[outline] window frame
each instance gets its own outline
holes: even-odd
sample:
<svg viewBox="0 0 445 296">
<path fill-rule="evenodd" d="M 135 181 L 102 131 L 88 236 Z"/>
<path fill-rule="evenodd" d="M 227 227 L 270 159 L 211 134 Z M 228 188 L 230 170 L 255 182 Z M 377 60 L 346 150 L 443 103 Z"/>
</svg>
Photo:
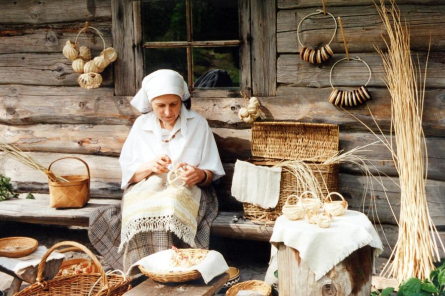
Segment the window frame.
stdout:
<svg viewBox="0 0 445 296">
<path fill-rule="evenodd" d="M 249 96 L 255 95 L 262 96 L 275 96 L 277 84 L 277 47 L 276 0 L 238 0 L 239 12 L 240 46 L 240 90 Z M 115 96 L 134 96 L 140 88 L 144 76 L 143 65 L 142 25 L 141 20 L 141 0 L 111 0 L 113 45 L 119 57 L 114 64 L 114 74 Z M 239 91 L 219 89 L 200 90 L 193 90 L 193 96 L 214 98 L 233 97 L 240 97 Z"/>
</svg>

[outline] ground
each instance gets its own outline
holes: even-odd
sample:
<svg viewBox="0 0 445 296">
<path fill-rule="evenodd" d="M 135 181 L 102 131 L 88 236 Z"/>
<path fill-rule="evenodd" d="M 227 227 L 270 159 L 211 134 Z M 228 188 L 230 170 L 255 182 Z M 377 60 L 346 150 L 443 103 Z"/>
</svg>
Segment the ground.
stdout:
<svg viewBox="0 0 445 296">
<path fill-rule="evenodd" d="M 245 281 L 253 279 L 263 280 L 267 269 L 270 253 L 270 244 L 267 242 L 263 242 L 240 240 L 236 240 L 212 236 L 210 244 L 210 248 L 221 252 L 229 265 L 240 269 L 240 281 Z M 41 225 L 11 222 L 0 222 L 0 237 L 19 236 L 26 236 L 34 238 L 38 240 L 40 245 L 44 245 L 49 248 L 56 243 L 61 241 L 70 240 L 78 242 L 86 246 L 95 253 L 105 268 L 109 268 L 101 257 L 97 253 L 90 243 L 88 238 L 87 229 L 83 228 L 70 228 L 62 226 L 57 226 Z M 12 280 L 10 276 L 0 273 L 0 291 L 6 292 L 10 285 Z M 69 253 L 75 257 L 84 256 L 81 253 Z M 224 291 L 216 295 L 224 295 Z"/>
</svg>

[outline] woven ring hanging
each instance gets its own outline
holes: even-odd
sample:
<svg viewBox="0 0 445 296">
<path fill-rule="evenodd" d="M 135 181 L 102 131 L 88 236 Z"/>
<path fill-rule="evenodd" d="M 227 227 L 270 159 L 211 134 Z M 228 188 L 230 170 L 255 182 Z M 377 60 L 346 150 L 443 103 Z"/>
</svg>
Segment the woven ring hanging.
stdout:
<svg viewBox="0 0 445 296">
<path fill-rule="evenodd" d="M 300 54 L 300 58 L 304 61 L 308 62 L 312 64 L 320 64 L 328 60 L 332 57 L 334 53 L 330 46 L 336 34 L 337 30 L 337 21 L 334 16 L 330 12 L 325 12 L 333 18 L 335 24 L 334 33 L 328 44 L 327 44 L 319 49 L 314 50 L 314 49 L 309 48 L 302 44 L 300 37 L 300 28 L 302 23 L 308 18 L 315 15 L 323 14 L 324 12 L 321 10 L 317 10 L 317 12 L 308 15 L 303 18 L 299 23 L 297 29 L 297 36 L 298 42 L 301 47 Z"/>
<path fill-rule="evenodd" d="M 330 73 L 330 84 L 333 89 L 328 99 L 330 103 L 334 104 L 335 106 L 346 107 L 353 107 L 364 103 L 372 98 L 370 93 L 366 87 L 369 83 L 371 79 L 372 73 L 370 68 L 368 64 L 363 60 L 358 57 L 352 58 L 349 60 L 359 61 L 365 64 L 368 69 L 369 73 L 369 77 L 365 85 L 361 86 L 354 90 L 350 91 L 343 91 L 338 89 L 333 85 L 332 80 L 332 74 L 334 69 L 336 65 L 343 61 L 347 60 L 347 58 L 339 59 L 332 67 Z"/>
</svg>

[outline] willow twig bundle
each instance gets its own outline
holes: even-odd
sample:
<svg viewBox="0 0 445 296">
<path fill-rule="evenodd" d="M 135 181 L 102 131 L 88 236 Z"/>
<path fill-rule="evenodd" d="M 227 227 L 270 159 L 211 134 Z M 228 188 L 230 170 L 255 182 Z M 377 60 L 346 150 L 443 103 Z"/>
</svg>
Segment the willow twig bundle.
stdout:
<svg viewBox="0 0 445 296">
<path fill-rule="evenodd" d="M 67 180 L 54 174 L 36 160 L 26 153 L 14 145 L 0 141 L 0 151 L 4 151 L 5 155 L 9 156 L 34 169 L 36 169 L 42 172 L 53 182 L 67 182 Z"/>
<path fill-rule="evenodd" d="M 391 10 L 385 7 L 384 0 L 380 0 L 380 7 L 377 8 L 388 35 L 388 40 L 385 40 L 388 50 L 387 54 L 377 49 L 382 58 L 386 77 L 385 82 L 391 95 L 391 118 L 392 128 L 391 133 L 395 133 L 396 152 L 390 142 L 390 146 L 399 176 L 401 192 L 401 204 L 398 241 L 391 255 L 392 263 L 388 263 L 383 270 L 383 275 L 393 275 L 400 283 L 411 277 L 424 279 L 429 277 L 430 271 L 434 269 L 433 261 L 440 260 L 436 238 L 434 234 L 440 239 L 429 214 L 425 189 L 425 184 L 427 165 L 424 161 L 427 155 L 425 138 L 422 127 L 422 118 L 425 90 L 425 78 L 412 59 L 410 49 L 410 35 L 408 26 L 401 21 L 400 13 L 393 0 Z M 433 235 L 429 232 L 431 228 L 435 231 Z"/>
</svg>

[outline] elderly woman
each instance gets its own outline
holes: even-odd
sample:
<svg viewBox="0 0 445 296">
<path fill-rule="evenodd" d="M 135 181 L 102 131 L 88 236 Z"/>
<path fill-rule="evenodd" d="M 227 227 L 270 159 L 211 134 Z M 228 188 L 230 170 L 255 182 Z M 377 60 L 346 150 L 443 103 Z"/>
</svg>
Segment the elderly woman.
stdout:
<svg viewBox="0 0 445 296">
<path fill-rule="evenodd" d="M 123 266 L 125 271 L 136 261 L 152 253 L 175 246 L 182 247 L 208 248 L 210 227 L 217 214 L 218 204 L 211 182 L 225 175 L 212 132 L 204 118 L 188 108 L 182 103 L 190 97 L 187 86 L 180 74 L 171 70 L 158 70 L 144 78 L 141 89 L 130 103 L 142 113 L 149 111 L 151 106 L 152 111 L 137 118 L 124 145 L 119 159 L 122 171 L 122 188 L 125 189 L 123 200 L 119 247 L 119 251 L 123 258 Z M 97 233 L 90 229 L 90 238 L 93 244 L 105 257 L 110 257 L 102 253 L 110 253 L 112 262 L 120 256 L 103 246 L 112 244 L 116 248 L 117 244 L 111 237 L 106 243 Z M 115 219 L 117 212 L 110 215 L 109 221 Z M 92 220 L 97 220 L 98 214 Z"/>
</svg>

